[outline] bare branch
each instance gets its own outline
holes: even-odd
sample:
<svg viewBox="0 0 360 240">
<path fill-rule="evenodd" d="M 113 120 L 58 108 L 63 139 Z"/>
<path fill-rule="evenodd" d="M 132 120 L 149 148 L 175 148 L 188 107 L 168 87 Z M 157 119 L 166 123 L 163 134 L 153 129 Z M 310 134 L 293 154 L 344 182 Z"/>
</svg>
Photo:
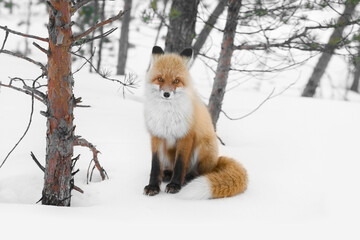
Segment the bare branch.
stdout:
<svg viewBox="0 0 360 240">
<path fill-rule="evenodd" d="M 74 146 L 80 146 L 87 147 L 91 150 L 93 154 L 93 159 L 91 160 L 95 162 L 94 163 L 97 169 L 99 170 L 102 180 L 106 180 L 104 179 L 109 177 L 108 176 L 106 172 L 101 166 L 98 160 L 97 154 L 99 153 L 99 152 L 93 144 L 89 142 L 85 139 L 81 138 L 80 136 L 76 136 L 74 140 Z M 88 182 L 91 181 L 92 175 L 92 173 L 89 180 L 89 175 L 88 176 Z M 88 173 L 89 174 L 89 170 Z"/>
<path fill-rule="evenodd" d="M 31 94 L 32 98 L 31 99 L 31 110 L 29 118 L 29 121 L 27 126 L 23 134 L 14 146 L 9 152 L 6 156 L 1 165 L 0 164 L 0 169 L 3 166 L 11 154 L 16 148 L 24 138 L 25 137 L 27 133 L 30 128 L 32 121 L 34 109 L 34 99 L 35 97 L 33 91 Z M 33 87 L 34 87 L 36 82 L 40 77 L 33 82 Z"/>
<path fill-rule="evenodd" d="M 28 38 L 32 38 L 38 40 L 46 42 L 50 41 L 49 40 L 48 38 L 43 38 L 38 36 L 26 34 L 12 30 L 8 28 L 6 27 L 8 26 L 0 26 L 0 29 L 2 29 L 7 32 L 9 32 L 13 34 Z"/>
<path fill-rule="evenodd" d="M 72 45 L 73 46 L 78 46 L 88 43 L 97 39 L 104 38 L 106 37 L 116 30 L 117 30 L 117 28 L 113 28 L 108 31 L 104 33 L 91 38 L 84 38 L 74 42 Z"/>
<path fill-rule="evenodd" d="M 43 75 L 47 75 L 47 68 L 41 63 L 30 58 L 23 55 L 19 53 L 15 53 L 7 50 L 0 50 L 0 53 L 3 53 L 20 58 L 25 60 L 38 66 L 42 69 L 43 73 Z"/>
<path fill-rule="evenodd" d="M 47 50 L 43 48 L 39 45 L 37 43 L 33 42 L 33 45 L 38 48 L 38 49 L 44 53 L 48 56 L 49 56 L 50 52 Z"/>
<path fill-rule="evenodd" d="M 4 84 L 0 82 L 0 86 L 9 88 L 32 96 L 34 93 L 34 91 L 30 91 L 29 89 L 21 89 L 23 88 L 16 87 L 10 84 Z M 34 98 L 43 103 L 46 105 L 46 100 L 41 97 L 34 95 Z M 26 88 L 25 86 L 24 88 Z"/>
<path fill-rule="evenodd" d="M 0 51 L 2 51 L 3 50 L 8 37 L 9 33 L 7 30 L 6 33 L 2 46 Z"/>
<path fill-rule="evenodd" d="M 32 158 L 37 165 L 42 171 L 43 172 L 45 172 L 45 167 L 41 165 L 41 164 L 37 159 L 33 153 L 32 151 L 30 154 Z"/>
<path fill-rule="evenodd" d="M 221 111 L 228 119 L 233 120 L 240 120 L 249 116 L 255 112 L 260 109 L 260 107 L 264 104 L 269 100 L 276 97 L 280 96 L 282 94 L 294 85 L 296 84 L 297 80 L 292 83 L 288 85 L 288 86 L 278 93 L 276 94 L 274 94 L 275 90 L 275 88 L 273 88 L 269 95 L 261 102 L 258 106 L 248 113 L 242 116 L 237 118 L 233 118 L 228 115 L 227 113 L 222 110 Z"/>
<path fill-rule="evenodd" d="M 83 59 L 88 63 L 90 64 L 90 65 L 95 71 L 97 73 L 103 78 L 110 81 L 114 82 L 119 83 L 124 87 L 128 87 L 135 88 L 137 87 L 137 83 L 134 78 L 130 77 L 129 78 L 125 78 L 125 81 L 117 80 L 119 79 L 109 78 L 108 75 L 109 75 L 108 72 L 102 71 L 98 69 L 94 66 L 90 60 L 83 56 L 74 52 L 70 52 L 74 55 Z M 91 58 L 93 56 L 93 52 L 92 54 Z"/>
<path fill-rule="evenodd" d="M 233 118 L 228 115 L 227 114 L 227 113 L 222 110 L 221 111 L 228 119 L 233 120 L 240 120 L 249 116 L 255 112 L 265 103 L 270 99 L 271 99 L 272 95 L 274 94 L 275 88 L 273 88 L 271 92 L 257 107 L 248 113 L 242 116 L 237 118 Z"/>
<path fill-rule="evenodd" d="M 82 1 L 78 1 L 71 9 L 71 13 L 72 15 L 80 8 L 84 6 L 94 0 L 80 0 Z"/>
<path fill-rule="evenodd" d="M 99 28 L 101 28 L 100 27 L 115 21 L 119 19 L 123 16 L 124 12 L 122 11 L 120 11 L 117 15 L 99 23 L 94 26 L 90 28 L 84 32 L 72 38 L 72 42 L 75 42 L 88 35 L 92 32 Z"/>
</svg>

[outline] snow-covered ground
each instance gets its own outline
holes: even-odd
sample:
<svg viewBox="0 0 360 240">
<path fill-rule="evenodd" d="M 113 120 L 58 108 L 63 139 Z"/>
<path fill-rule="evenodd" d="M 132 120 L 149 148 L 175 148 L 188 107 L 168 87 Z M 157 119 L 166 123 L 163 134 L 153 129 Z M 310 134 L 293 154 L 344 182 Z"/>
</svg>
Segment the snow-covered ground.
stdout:
<svg viewBox="0 0 360 240">
<path fill-rule="evenodd" d="M 43 164 L 45 152 L 46 119 L 38 113 L 46 108 L 36 101 L 32 127 L 25 138 L 0 170 L 0 239 L 64 239 L 63 230 L 70 239 L 137 239 L 141 238 L 154 239 L 165 238 L 182 239 L 359 239 L 360 209 L 359 170 L 360 102 L 351 102 L 300 98 L 295 96 L 299 90 L 295 87 L 268 101 L 257 111 L 248 117 L 238 121 L 230 121 L 222 115 L 218 125 L 218 136 L 227 144 L 219 149 L 221 154 L 237 158 L 246 168 L 249 175 L 249 185 L 246 193 L 227 199 L 200 201 L 184 200 L 163 192 L 153 198 L 143 195 L 143 188 L 148 182 L 151 163 L 150 140 L 144 125 L 142 100 L 144 75 L 147 68 L 154 36 L 134 29 L 131 38 L 137 47 L 129 51 L 128 71 L 137 74 L 140 87 L 124 99 L 121 87 L 94 74 L 87 73 L 85 69 L 75 75 L 75 95 L 93 107 L 75 109 L 76 133 L 94 143 L 101 152 L 99 159 L 110 178 L 102 183 L 96 171 L 94 181 L 86 185 L 86 171 L 92 156 L 88 149 L 76 148 L 74 155 L 82 154 L 77 166 L 80 170 L 75 179 L 75 184 L 84 190 L 84 194 L 73 191 L 72 208 L 59 208 L 34 204 L 40 199 L 43 181 L 43 174 L 30 157 L 31 150 Z M 4 158 L 26 128 L 31 106 L 30 97 L 2 87 L 0 91 L 0 161 Z M 236 87 L 225 95 L 224 112 L 234 117 L 241 116 L 253 110 L 266 98 L 271 90 L 255 91 L 244 87 Z M 0 81 L 7 82 L 9 76 L 36 77 L 39 69 L 19 59 L 0 54 Z M 196 87 L 205 101 L 209 94 L 213 74 L 197 61 L 191 70 Z M 6 46 L 11 49 L 17 46 L 17 37 L 12 35 Z M 7 24 L 11 27 L 11 19 L 0 17 L 0 25 Z M 334 71 L 339 73 L 334 78 L 342 78 L 341 63 Z M 283 90 L 284 86 L 275 84 L 275 94 Z M 39 57 L 42 53 L 33 48 L 33 58 Z M 108 57 L 109 70 L 117 64 Z M 282 79 L 290 79 L 285 86 L 294 81 L 289 74 Z M 309 64 L 302 70 L 307 77 Z M 0 31 L 0 41 L 4 37 Z"/>
</svg>

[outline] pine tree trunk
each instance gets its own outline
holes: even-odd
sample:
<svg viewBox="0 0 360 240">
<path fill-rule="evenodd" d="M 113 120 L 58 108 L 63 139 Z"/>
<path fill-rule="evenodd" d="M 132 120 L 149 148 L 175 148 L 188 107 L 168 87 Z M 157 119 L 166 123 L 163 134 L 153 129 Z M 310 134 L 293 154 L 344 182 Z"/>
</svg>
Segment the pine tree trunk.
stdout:
<svg viewBox="0 0 360 240">
<path fill-rule="evenodd" d="M 210 97 L 208 106 L 212 119 L 214 127 L 216 128 L 216 124 L 218 120 L 221 109 L 224 96 L 227 84 L 228 74 L 230 69 L 233 50 L 234 37 L 235 35 L 237 24 L 237 19 L 241 6 L 241 0 L 229 0 L 228 10 L 226 23 L 223 36 L 220 55 L 214 80 L 212 91 Z"/>
<path fill-rule="evenodd" d="M 92 21 L 92 25 L 95 25 L 98 20 L 99 12 L 99 0 L 94 0 L 92 3 L 92 4 L 94 8 L 93 18 Z M 89 58 L 89 72 L 92 72 L 93 70 L 93 57 Z M 94 50 L 94 41 L 91 41 L 89 45 L 89 53 L 92 54 Z M 97 31 L 93 31 L 91 35 L 92 39 L 95 35 L 95 32 Z M 84 32 L 84 29 L 80 29 L 83 30 Z"/>
<path fill-rule="evenodd" d="M 99 69 L 101 68 L 102 54 L 104 39 L 105 38 L 100 38 L 98 48 L 98 54 L 97 69 Z M 102 3 L 101 7 L 100 16 L 100 21 L 104 21 L 105 19 L 105 5 L 106 1 L 104 0 Z M 103 35 L 104 33 L 104 28 L 102 25 L 99 29 L 100 33 L 100 35 Z"/>
<path fill-rule="evenodd" d="M 319 85 L 322 77 L 330 61 L 335 49 L 337 44 L 341 41 L 343 32 L 346 26 L 345 22 L 348 22 L 352 15 L 355 10 L 356 3 L 355 5 L 352 1 L 347 1 L 343 15 L 339 18 L 337 23 L 340 27 L 335 28 L 330 38 L 328 43 L 325 48 L 317 64 L 314 69 L 312 74 L 308 81 L 305 88 L 302 93 L 302 97 L 314 97 L 314 96 Z"/>
<path fill-rule="evenodd" d="M 130 12 L 132 4 L 132 0 L 125 0 L 125 4 L 124 9 L 125 11 L 129 11 L 124 15 L 122 22 L 121 30 L 121 34 L 119 42 L 119 51 L 118 55 L 117 74 L 119 75 L 123 75 L 125 74 L 125 70 L 127 58 L 127 54 L 129 45 L 129 26 L 131 18 L 131 16 Z"/>
<path fill-rule="evenodd" d="M 198 54 L 205 43 L 213 27 L 216 23 L 217 20 L 224 10 L 226 5 L 226 2 L 222 0 L 218 0 L 220 1 L 209 17 L 199 35 L 198 35 L 196 40 L 193 46 L 194 54 L 193 58 L 195 60 Z"/>
<path fill-rule="evenodd" d="M 70 52 L 72 32 L 71 30 L 70 1 L 62 0 L 51 0 L 49 12 L 49 43 L 48 68 L 48 106 L 46 154 L 45 180 L 42 195 L 42 204 L 48 205 L 65 206 L 70 206 L 71 176 L 71 161 L 73 153 L 74 130 L 73 123 L 73 110 L 74 106 L 73 87 L 73 79 L 71 71 L 71 56 Z"/>
<path fill-rule="evenodd" d="M 353 77 L 353 81 L 351 86 L 350 89 L 351 90 L 355 92 L 359 92 L 359 88 L 360 74 L 360 44 L 358 47 L 358 54 L 356 58 L 355 56 L 354 63 L 355 69 Z"/>
<path fill-rule="evenodd" d="M 165 52 L 180 52 L 184 49 L 192 46 L 192 41 L 195 36 L 195 26 L 197 14 L 197 8 L 200 0 L 173 0 L 169 16 L 170 22 L 170 27 L 168 30 L 165 43 Z"/>
</svg>

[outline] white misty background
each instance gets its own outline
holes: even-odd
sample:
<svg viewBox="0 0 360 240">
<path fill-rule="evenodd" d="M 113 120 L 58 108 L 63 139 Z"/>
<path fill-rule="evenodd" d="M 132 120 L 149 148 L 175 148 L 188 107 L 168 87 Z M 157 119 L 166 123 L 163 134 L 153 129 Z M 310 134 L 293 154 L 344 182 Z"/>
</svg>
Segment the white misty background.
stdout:
<svg viewBox="0 0 360 240">
<path fill-rule="evenodd" d="M 76 131 L 94 143 L 101 152 L 99 159 L 109 175 L 109 179 L 103 182 L 95 170 L 93 182 L 86 184 L 86 171 L 93 154 L 87 149 L 75 148 L 74 156 L 82 154 L 76 166 L 81 170 L 75 177 L 76 185 L 84 190 L 84 195 L 72 190 L 72 208 L 53 208 L 34 204 L 40 199 L 43 185 L 43 174 L 30 157 L 31 150 L 43 165 L 45 160 L 46 119 L 38 112 L 46 110 L 44 106 L 35 102 L 32 124 L 27 135 L 0 170 L 0 212 L 1 236 L 11 239 L 30 237 L 42 239 L 49 235 L 56 239 L 63 238 L 54 231 L 55 225 L 65 225 L 67 233 L 74 238 L 100 238 L 117 239 L 121 237 L 128 239 L 169 237 L 177 239 L 190 236 L 214 239 L 220 238 L 265 239 L 356 239 L 360 237 L 358 230 L 360 209 L 359 172 L 360 97 L 357 93 L 348 91 L 351 75 L 348 60 L 340 54 L 332 57 L 315 98 L 303 98 L 299 97 L 318 59 L 319 54 L 302 65 L 284 71 L 255 73 L 231 72 L 222 110 L 233 117 L 241 117 L 253 111 L 274 91 L 272 96 L 257 111 L 238 121 L 231 121 L 221 113 L 217 128 L 218 135 L 226 145 L 220 147 L 220 155 L 228 155 L 240 161 L 249 173 L 249 186 L 245 193 L 232 198 L 206 201 L 186 201 L 164 192 L 154 197 L 143 196 L 142 191 L 148 180 L 151 164 L 150 140 L 145 128 L 142 101 L 144 79 L 157 32 L 158 20 L 145 24 L 140 17 L 145 9 L 149 9 L 149 1 L 133 1 L 131 12 L 133 18 L 130 25 L 129 40 L 131 46 L 127 57 L 126 72 L 135 75 L 140 87 L 123 96 L 122 87 L 88 71 L 88 65 L 74 75 L 75 81 L 74 92 L 77 97 L 82 97 L 84 103 L 92 108 L 75 108 L 75 119 Z M 30 97 L 16 91 L 0 87 L 0 161 L 4 158 L 23 133 L 27 125 L 31 107 Z M 214 74 L 210 67 L 216 70 L 216 62 L 201 56 L 192 65 L 191 72 L 195 87 L 203 100 L 207 103 L 211 90 Z M 39 69 L 33 65 L 11 56 L 0 54 L 0 81 L 5 84 L 11 76 L 32 79 L 38 76 Z M 13 1 L 15 5 L 12 13 L 1 4 L 0 11 L 0 25 L 23 32 L 27 31 L 26 24 L 18 24 L 27 18 L 27 1 Z M 105 44 L 102 55 L 102 67 L 115 76 L 119 35 L 118 29 L 108 38 L 111 42 Z M 37 5 L 33 4 L 29 31 L 40 36 L 47 36 L 46 22 L 48 17 L 44 4 Z M 254 60 L 256 56 L 238 50 L 234 55 L 235 62 L 249 69 L 264 66 Z M 209 56 L 215 57 L 220 49 L 222 33 L 213 31 L 204 46 Z M 25 51 L 25 39 L 10 34 L 5 48 L 15 51 Z M 106 16 L 114 16 L 123 6 L 123 1 L 108 1 L 106 7 Z M 338 16 L 332 11 L 309 16 L 315 21 L 320 22 Z M 30 57 L 46 63 L 46 56 L 30 43 Z M 216 6 L 210 1 L 202 1 L 209 9 L 199 6 L 199 16 L 204 16 Z M 267 58 L 267 65 L 275 65 L 283 53 L 275 52 L 273 57 Z M 326 42 L 332 31 L 324 30 L 317 35 Z M 165 27 L 160 31 L 158 45 L 164 46 Z M 85 61 L 78 59 L 73 63 L 73 71 L 79 68 Z M 219 17 L 218 27 L 223 28 L 226 17 L 225 13 Z M 4 31 L 0 31 L 0 41 L 5 37 Z M 121 27 L 121 22 L 116 22 L 112 26 Z M 296 58 L 305 58 L 299 52 Z M 197 32 L 203 27 L 200 22 Z M 236 41 L 243 41 L 240 35 Z"/>
</svg>

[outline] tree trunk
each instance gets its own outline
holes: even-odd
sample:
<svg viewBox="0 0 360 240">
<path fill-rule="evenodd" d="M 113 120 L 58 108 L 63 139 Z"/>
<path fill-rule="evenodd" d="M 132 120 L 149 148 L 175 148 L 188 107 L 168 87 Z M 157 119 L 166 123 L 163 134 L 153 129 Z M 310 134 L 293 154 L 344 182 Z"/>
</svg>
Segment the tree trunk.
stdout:
<svg viewBox="0 0 360 240">
<path fill-rule="evenodd" d="M 45 179 L 42 195 L 42 204 L 49 205 L 66 206 L 70 206 L 71 177 L 71 163 L 73 152 L 74 131 L 73 122 L 73 110 L 74 106 L 73 87 L 73 77 L 71 71 L 71 56 L 70 52 L 72 32 L 71 28 L 70 1 L 64 0 L 52 0 L 48 2 L 50 6 L 49 13 L 49 23 L 48 27 L 49 33 L 48 77 L 48 85 L 47 136 Z"/>
<path fill-rule="evenodd" d="M 27 15 L 25 25 L 26 23 L 26 34 L 29 34 L 30 25 L 30 21 L 32 12 L 32 0 L 29 0 L 27 8 Z M 25 38 L 25 46 L 24 55 L 27 56 L 30 54 L 29 43 L 29 42 L 28 38 Z"/>
<path fill-rule="evenodd" d="M 216 130 L 216 124 L 218 120 L 221 109 L 224 96 L 227 84 L 228 75 L 230 68 L 231 64 L 231 60 L 233 52 L 233 48 L 234 38 L 238 21 L 237 20 L 241 5 L 241 0 L 229 0 L 228 13 L 221 46 L 221 50 L 216 72 L 216 76 L 215 76 L 212 90 L 208 106 L 212 119 L 214 126 Z"/>
<path fill-rule="evenodd" d="M 355 66 L 354 72 L 353 81 L 351 86 L 350 89 L 351 90 L 355 92 L 359 92 L 359 88 L 360 74 L 360 44 L 358 47 L 358 53 L 356 57 L 354 57 L 354 68 Z"/>
<path fill-rule="evenodd" d="M 102 52 L 103 48 L 104 38 L 100 38 L 98 48 L 98 56 L 97 69 L 100 69 L 101 65 L 102 57 Z M 104 0 L 102 3 L 100 14 L 100 21 L 104 21 L 105 19 L 105 5 L 106 1 Z M 100 33 L 100 35 L 103 35 L 104 33 L 104 28 L 102 25 L 99 29 Z"/>
<path fill-rule="evenodd" d="M 94 0 L 92 3 L 94 8 L 94 12 L 92 20 L 92 25 L 95 25 L 98 20 L 99 12 L 99 0 Z M 94 41 L 91 41 L 89 47 L 89 51 L 91 55 L 91 56 L 93 55 L 94 47 Z M 89 72 L 92 72 L 93 70 L 93 58 L 92 56 L 90 59 L 89 57 L 89 63 L 90 61 L 89 68 Z M 97 31 L 93 31 L 91 35 L 92 39 L 95 35 L 95 32 Z M 84 32 L 84 29 L 80 29 L 83 30 Z"/>
<path fill-rule="evenodd" d="M 194 54 L 193 58 L 195 60 L 199 52 L 205 43 L 214 25 L 215 25 L 218 18 L 222 13 L 224 11 L 226 4 L 226 2 L 222 0 L 218 0 L 220 1 L 209 17 L 199 35 L 198 35 L 196 40 L 193 46 Z"/>
<path fill-rule="evenodd" d="M 312 74 L 308 81 L 305 88 L 302 93 L 302 97 L 314 97 L 314 96 L 319 85 L 322 77 L 330 61 L 335 49 L 337 45 L 342 39 L 342 35 L 346 25 L 345 23 L 348 22 L 352 15 L 355 10 L 356 2 L 354 5 L 353 1 L 347 1 L 344 12 L 339 18 L 337 23 L 340 27 L 335 28 L 330 38 L 328 43 L 325 48 L 317 64 L 314 69 Z"/>
<path fill-rule="evenodd" d="M 127 54 L 129 45 L 129 25 L 131 18 L 131 16 L 130 11 L 131 13 L 132 0 L 125 0 L 125 3 L 124 10 L 129 12 L 124 15 L 121 28 L 121 34 L 119 42 L 119 51 L 118 55 L 117 74 L 119 75 L 123 75 L 125 74 L 125 70 L 127 58 Z"/>
<path fill-rule="evenodd" d="M 200 0 L 173 0 L 169 16 L 170 22 L 170 26 L 167 33 L 165 44 L 165 52 L 180 52 L 184 49 L 192 46 L 192 41 L 195 36 L 195 26 L 197 14 L 197 8 Z"/>
</svg>

